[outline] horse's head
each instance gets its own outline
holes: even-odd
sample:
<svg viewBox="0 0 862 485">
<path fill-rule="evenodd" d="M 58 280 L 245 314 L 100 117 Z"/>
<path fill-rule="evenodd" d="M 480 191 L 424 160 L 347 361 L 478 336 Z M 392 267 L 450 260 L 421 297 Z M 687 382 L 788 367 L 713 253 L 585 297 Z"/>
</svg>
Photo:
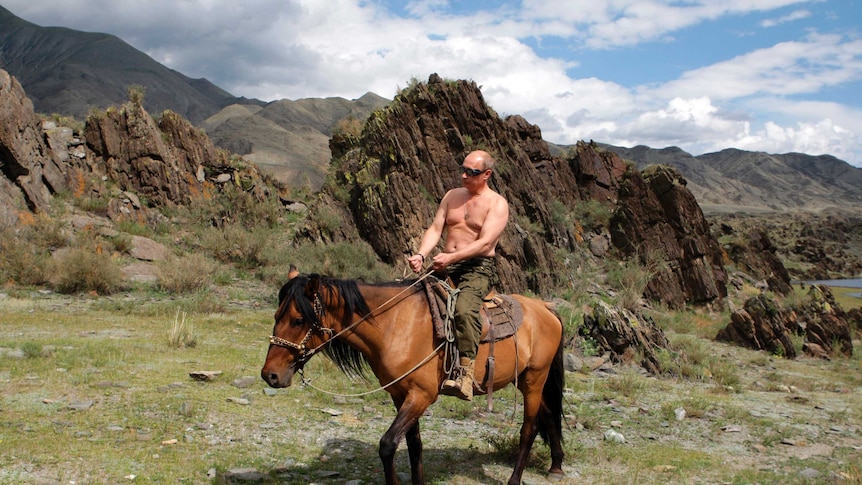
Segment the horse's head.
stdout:
<svg viewBox="0 0 862 485">
<path fill-rule="evenodd" d="M 332 329 L 324 325 L 326 311 L 320 293 L 321 285 L 319 275 L 301 276 L 295 267 L 291 266 L 287 282 L 279 292 L 279 305 L 275 315 L 275 322 L 266 359 L 261 372 L 262 378 L 272 387 L 287 387 L 291 385 L 293 374 L 302 368 L 317 348 L 332 337 Z"/>
</svg>

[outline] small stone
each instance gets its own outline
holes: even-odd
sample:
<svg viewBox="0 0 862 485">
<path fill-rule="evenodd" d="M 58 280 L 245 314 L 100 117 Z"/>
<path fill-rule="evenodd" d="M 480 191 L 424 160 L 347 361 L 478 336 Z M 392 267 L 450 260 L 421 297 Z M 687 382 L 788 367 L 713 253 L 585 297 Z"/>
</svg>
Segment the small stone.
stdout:
<svg viewBox="0 0 862 485">
<path fill-rule="evenodd" d="M 259 482 L 264 480 L 265 476 L 260 472 L 252 468 L 239 468 L 237 469 L 230 469 L 225 473 L 224 478 L 227 483 L 238 482 Z"/>
<path fill-rule="evenodd" d="M 67 409 L 75 411 L 83 411 L 88 409 L 94 405 L 94 401 L 90 400 L 86 400 L 88 401 L 83 401 L 75 402 L 68 404 Z"/>
<path fill-rule="evenodd" d="M 230 397 L 226 399 L 228 400 L 226 401 L 231 402 L 241 405 L 249 405 L 251 402 L 247 399 L 243 398 L 231 397 Z"/>
<path fill-rule="evenodd" d="M 803 477 L 803 478 L 811 480 L 819 478 L 821 476 L 821 472 L 815 469 L 810 468 L 806 468 L 799 472 L 799 476 Z"/>
<path fill-rule="evenodd" d="M 231 384 L 235 387 L 245 389 L 243 388 L 248 388 L 252 386 L 259 379 L 252 376 L 245 376 L 234 380 Z"/>
<path fill-rule="evenodd" d="M 620 433 L 610 429 L 604 432 L 604 440 L 607 441 L 617 443 L 625 443 L 625 437 Z"/>
<path fill-rule="evenodd" d="M 263 393 L 267 396 L 274 396 L 278 394 L 278 390 L 273 388 L 272 388 L 267 387 L 263 388 Z"/>
<path fill-rule="evenodd" d="M 189 372 L 189 376 L 194 379 L 202 381 L 212 381 L 218 376 L 222 374 L 222 371 L 193 371 Z"/>
<path fill-rule="evenodd" d="M 676 408 L 674 411 L 675 416 L 677 421 L 681 421 L 686 418 L 686 413 L 685 409 L 680 407 L 681 408 Z"/>
</svg>

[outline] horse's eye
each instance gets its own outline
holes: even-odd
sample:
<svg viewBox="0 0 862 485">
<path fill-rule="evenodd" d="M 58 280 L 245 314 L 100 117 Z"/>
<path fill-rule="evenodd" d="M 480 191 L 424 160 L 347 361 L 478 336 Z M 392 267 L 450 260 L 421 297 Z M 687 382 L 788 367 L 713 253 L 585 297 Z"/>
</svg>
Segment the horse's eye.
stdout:
<svg viewBox="0 0 862 485">
<path fill-rule="evenodd" d="M 292 320 L 290 324 L 293 327 L 300 327 L 304 325 L 304 321 L 302 318 L 299 318 Z"/>
</svg>

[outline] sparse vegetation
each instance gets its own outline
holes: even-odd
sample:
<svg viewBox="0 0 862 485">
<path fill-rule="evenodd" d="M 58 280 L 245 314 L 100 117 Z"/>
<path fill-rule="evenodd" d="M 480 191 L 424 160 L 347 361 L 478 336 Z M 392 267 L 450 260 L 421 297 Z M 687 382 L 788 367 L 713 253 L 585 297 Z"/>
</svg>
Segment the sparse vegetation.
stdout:
<svg viewBox="0 0 862 485">
<path fill-rule="evenodd" d="M 168 346 L 172 348 L 194 348 L 197 344 L 197 337 L 192 323 L 186 319 L 187 314 L 178 310 L 174 318 L 174 320 L 168 335 Z"/>
<path fill-rule="evenodd" d="M 103 295 L 111 294 L 121 288 L 122 275 L 118 266 L 111 260 L 110 256 L 96 249 L 77 247 L 55 255 L 53 285 L 57 292 L 69 294 L 91 292 Z"/>
</svg>

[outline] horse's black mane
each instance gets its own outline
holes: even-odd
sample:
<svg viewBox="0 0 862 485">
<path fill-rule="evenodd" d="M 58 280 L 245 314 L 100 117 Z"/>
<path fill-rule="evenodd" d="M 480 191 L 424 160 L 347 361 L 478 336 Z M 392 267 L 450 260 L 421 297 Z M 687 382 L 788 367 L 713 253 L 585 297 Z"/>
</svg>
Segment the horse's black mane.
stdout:
<svg viewBox="0 0 862 485">
<path fill-rule="evenodd" d="M 337 279 L 314 274 L 312 275 L 298 275 L 286 283 L 279 291 L 279 307 L 284 311 L 282 304 L 286 299 L 294 301 L 297 309 L 300 313 L 304 321 L 311 325 L 315 325 L 320 323 L 317 315 L 315 314 L 311 300 L 304 293 L 305 288 L 312 278 L 319 278 L 321 288 L 326 288 L 334 294 L 338 295 L 341 303 L 344 307 L 344 319 L 341 323 L 346 326 L 351 324 L 357 318 L 355 315 L 362 317 L 369 315 L 371 311 L 360 291 L 358 281 Z M 351 377 L 359 377 L 367 380 L 368 360 L 365 356 L 345 343 L 342 339 L 332 339 L 324 348 L 324 352 L 339 368 L 342 372 Z M 362 283 L 367 286 L 390 287 L 409 286 L 413 281 L 408 282 L 390 282 L 375 284 Z M 276 315 L 276 321 L 280 320 L 283 315 L 280 313 Z"/>
</svg>

